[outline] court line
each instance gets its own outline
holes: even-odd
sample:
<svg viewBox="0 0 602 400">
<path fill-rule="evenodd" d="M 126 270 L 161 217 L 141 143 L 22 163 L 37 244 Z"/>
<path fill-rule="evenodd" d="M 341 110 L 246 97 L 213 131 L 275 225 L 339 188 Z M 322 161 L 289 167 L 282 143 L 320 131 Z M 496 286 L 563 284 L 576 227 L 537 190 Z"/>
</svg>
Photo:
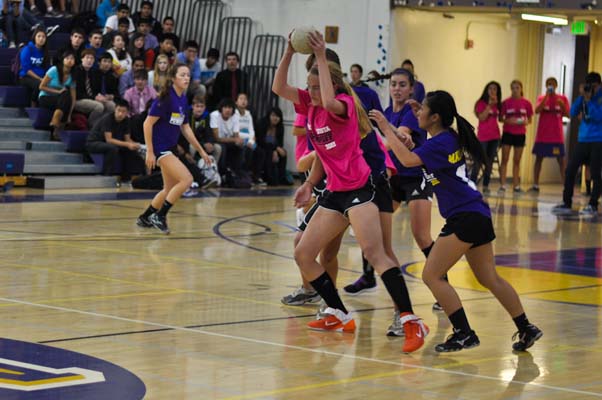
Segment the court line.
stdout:
<svg viewBox="0 0 602 400">
<path fill-rule="evenodd" d="M 502 378 L 477 374 L 473 374 L 460 371 L 444 370 L 432 367 L 414 365 L 407 363 L 383 360 L 374 358 L 303 347 L 256 339 L 207 331 L 198 329 L 194 329 L 148 321 L 136 319 L 132 319 L 109 314 L 99 313 L 70 308 L 35 303 L 8 298 L 0 297 L 0 301 L 70 313 L 74 313 L 99 318 L 103 318 L 144 325 L 153 326 L 160 328 L 170 328 L 177 331 L 192 333 L 239 341 L 312 353 L 340 357 L 360 361 L 372 362 L 377 364 L 390 365 L 407 368 L 415 368 L 421 370 L 438 373 L 492 381 L 525 385 L 560 392 L 585 395 L 602 398 L 602 393 L 591 392 L 568 388 L 522 381 L 506 380 Z"/>
</svg>

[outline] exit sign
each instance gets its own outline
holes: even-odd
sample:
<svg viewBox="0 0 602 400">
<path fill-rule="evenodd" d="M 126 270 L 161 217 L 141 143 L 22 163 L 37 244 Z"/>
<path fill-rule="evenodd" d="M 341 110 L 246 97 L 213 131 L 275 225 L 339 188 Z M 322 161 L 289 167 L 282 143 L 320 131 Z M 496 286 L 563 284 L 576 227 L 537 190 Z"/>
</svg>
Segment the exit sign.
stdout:
<svg viewBox="0 0 602 400">
<path fill-rule="evenodd" d="M 588 33 L 588 24 L 584 21 L 576 21 L 571 24 L 571 33 L 574 35 L 587 35 Z"/>
</svg>

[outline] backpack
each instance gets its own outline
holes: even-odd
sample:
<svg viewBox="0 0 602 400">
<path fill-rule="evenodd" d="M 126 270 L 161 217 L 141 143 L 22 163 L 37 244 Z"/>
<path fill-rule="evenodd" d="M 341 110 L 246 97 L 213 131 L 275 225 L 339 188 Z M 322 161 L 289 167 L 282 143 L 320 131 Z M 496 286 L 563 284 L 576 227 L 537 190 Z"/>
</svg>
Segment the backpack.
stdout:
<svg viewBox="0 0 602 400">
<path fill-rule="evenodd" d="M 197 165 L 204 177 L 206 181 L 210 182 L 214 182 L 217 186 L 221 186 L 222 180 L 218 170 L 217 164 L 213 156 L 209 155 L 212 162 L 211 166 L 206 165 L 202 158 L 198 161 Z"/>
<path fill-rule="evenodd" d="M 235 172 L 229 169 L 225 173 L 225 184 L 227 187 L 241 189 L 248 189 L 252 187 L 252 180 L 249 174 L 245 171 L 241 171 Z"/>
<path fill-rule="evenodd" d="M 87 36 L 93 30 L 97 28 L 98 18 L 94 11 L 89 11 L 85 12 L 82 12 L 74 16 L 72 23 L 72 29 L 77 27 L 83 29 Z"/>
</svg>

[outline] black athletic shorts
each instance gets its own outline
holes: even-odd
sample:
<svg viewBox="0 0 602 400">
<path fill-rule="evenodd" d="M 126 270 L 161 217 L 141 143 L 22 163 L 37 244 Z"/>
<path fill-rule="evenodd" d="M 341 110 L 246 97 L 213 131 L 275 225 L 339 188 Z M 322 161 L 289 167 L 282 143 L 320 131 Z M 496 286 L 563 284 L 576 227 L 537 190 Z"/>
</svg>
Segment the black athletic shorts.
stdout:
<svg viewBox="0 0 602 400">
<path fill-rule="evenodd" d="M 404 202 L 408 203 L 414 200 L 432 200 L 433 194 L 433 189 L 431 183 L 427 182 L 423 177 L 411 177 L 395 175 L 390 178 L 390 184 L 393 201 L 400 203 Z"/>
<path fill-rule="evenodd" d="M 375 187 L 375 195 L 373 201 L 376 205 L 380 212 L 393 213 L 393 207 L 392 202 L 393 202 L 390 184 L 389 183 L 389 179 L 385 171 L 383 173 L 374 179 Z"/>
<path fill-rule="evenodd" d="M 526 139 L 526 135 L 520 135 L 512 134 L 507 132 L 503 132 L 503 133 L 501 141 L 502 145 L 507 145 L 515 147 L 524 147 L 525 145 Z"/>
<path fill-rule="evenodd" d="M 454 215 L 448 218 L 439 235 L 443 237 L 455 234 L 461 241 L 474 244 L 470 248 L 474 248 L 491 242 L 496 238 L 491 218 L 477 212 L 462 212 Z"/>
<path fill-rule="evenodd" d="M 352 208 L 370 202 L 372 202 L 375 196 L 375 188 L 372 177 L 370 176 L 367 182 L 363 187 L 354 190 L 342 192 L 334 192 L 326 190 L 320 202 L 320 206 L 330 210 L 336 211 L 342 214 L 346 217 L 348 216 L 348 211 Z"/>
<path fill-rule="evenodd" d="M 301 223 L 299 224 L 298 229 L 304 232 L 311 219 L 320 205 L 320 200 L 323 196 L 317 196 L 315 201 L 314 203 L 305 214 L 305 215 Z"/>
</svg>

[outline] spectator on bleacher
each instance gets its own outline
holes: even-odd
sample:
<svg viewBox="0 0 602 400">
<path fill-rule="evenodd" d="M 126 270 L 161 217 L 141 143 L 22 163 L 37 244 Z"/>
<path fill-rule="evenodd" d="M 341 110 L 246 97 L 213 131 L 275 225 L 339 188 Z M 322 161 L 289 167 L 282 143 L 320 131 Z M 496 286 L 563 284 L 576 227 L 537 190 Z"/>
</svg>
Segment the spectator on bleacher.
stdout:
<svg viewBox="0 0 602 400">
<path fill-rule="evenodd" d="M 201 83 L 205 85 L 208 89 L 212 85 L 218 72 L 222 71 L 221 70 L 221 63 L 219 62 L 220 54 L 219 50 L 215 48 L 211 48 L 207 51 L 206 58 L 200 59 L 201 77 Z"/>
<path fill-rule="evenodd" d="M 242 92 L 237 95 L 236 104 L 237 108 L 235 114 L 239 121 L 239 135 L 244 141 L 243 154 L 244 166 L 246 170 L 252 172 L 252 179 L 255 184 L 265 184 L 262 178 L 265 154 L 263 148 L 257 146 L 254 127 L 251 112 L 247 109 L 248 105 L 248 98 L 247 94 Z"/>
<path fill-rule="evenodd" d="M 197 42 L 193 40 L 184 42 L 184 51 L 177 54 L 176 61 L 187 65 L 191 72 L 191 78 L 187 93 L 188 97 L 193 97 L 199 95 L 204 97 L 206 93 L 205 86 L 201 84 L 200 78 L 201 76 L 200 62 L 198 58 L 199 46 Z"/>
<path fill-rule="evenodd" d="M 180 48 L 180 40 L 179 36 L 175 32 L 175 19 L 171 16 L 166 16 L 163 20 L 162 29 L 161 34 L 157 35 L 160 40 L 162 36 L 166 34 L 172 34 L 174 39 L 173 43 L 175 48 L 175 51 L 178 52 Z"/>
<path fill-rule="evenodd" d="M 126 48 L 129 46 L 129 35 L 128 30 L 130 22 L 129 22 L 128 18 L 119 18 L 118 23 L 117 30 L 111 30 L 110 32 L 103 35 L 102 47 L 107 49 L 111 48 L 113 41 L 114 36 L 117 34 L 122 34 L 124 40 Z"/>
<path fill-rule="evenodd" d="M 133 140 L 142 144 L 145 144 L 144 131 L 144 122 L 152 105 L 153 101 L 147 102 L 145 109 L 142 113 L 135 115 L 130 118 L 130 127 L 131 137 Z"/>
<path fill-rule="evenodd" d="M 68 51 L 64 53 L 58 65 L 51 67 L 46 73 L 39 86 L 40 90 L 39 99 L 40 106 L 54 112 L 50 124 L 53 129 L 53 140 L 59 140 L 58 133 L 64 127 L 65 123 L 70 122 L 73 109 L 76 99 L 76 89 L 72 77 L 72 69 L 75 64 L 75 53 Z"/>
<path fill-rule="evenodd" d="M 82 57 L 81 64 L 74 67 L 72 76 L 76 87 L 76 99 L 74 111 L 87 115 L 88 125 L 90 128 L 104 113 L 113 111 L 114 107 L 106 111 L 104 103 L 96 100 L 96 98 L 99 93 L 100 71 L 93 68 L 95 58 L 93 49 L 85 49 L 82 53 Z"/>
<path fill-rule="evenodd" d="M 87 138 L 86 149 L 89 153 L 94 154 L 100 153 L 104 155 L 103 169 L 102 175 L 114 175 L 114 167 L 119 158 L 122 160 L 122 169 L 121 178 L 122 182 L 131 180 L 131 174 L 141 174 L 144 170 L 144 163 L 138 152 L 141 146 L 139 143 L 132 140 L 130 132 L 128 113 L 128 103 L 122 99 L 118 99 L 114 102 L 116 106 L 114 112 L 101 117 L 93 126 Z"/>
<path fill-rule="evenodd" d="M 97 25 L 102 29 L 106 24 L 107 19 L 112 15 L 116 14 L 118 5 L 120 4 L 120 0 L 103 0 L 98 6 L 96 10 L 96 14 L 98 18 Z"/>
<path fill-rule="evenodd" d="M 175 35 L 171 34 L 166 34 L 161 37 L 159 48 L 151 49 L 147 50 L 145 54 L 145 64 L 147 69 L 150 70 L 154 68 L 155 62 L 158 55 L 162 54 L 168 57 L 168 61 L 170 65 L 173 65 L 175 62 L 177 52 L 175 50 L 174 43 L 174 39 Z"/>
<path fill-rule="evenodd" d="M 137 28 L 137 32 L 145 35 L 144 37 L 145 39 L 144 48 L 145 50 L 157 48 L 159 44 L 157 37 L 151 33 L 151 24 L 150 20 L 146 19 L 140 19 Z"/>
<path fill-rule="evenodd" d="M 218 103 L 227 98 L 235 100 L 240 92 L 248 92 L 247 87 L 247 78 L 246 73 L 239 69 L 240 58 L 238 54 L 234 52 L 230 52 L 226 54 L 226 64 L 227 68 L 217 74 L 215 80 L 213 88 L 213 93 L 214 103 Z"/>
<path fill-rule="evenodd" d="M 274 106 L 267 115 L 257 123 L 256 138 L 258 145 L 264 149 L 265 153 L 265 179 L 269 185 L 289 184 L 293 183 L 287 179 L 286 170 L 287 153 L 284 147 L 284 134 L 283 115 L 281 110 Z"/>
<path fill-rule="evenodd" d="M 417 76 L 415 73 L 414 66 L 411 60 L 407 59 L 402 62 L 401 67 L 410 71 L 415 77 L 414 90 L 412 98 L 418 102 L 421 103 L 424 99 L 426 93 L 425 88 L 423 83 L 417 80 Z"/>
<path fill-rule="evenodd" d="M 116 76 L 119 77 L 131 69 L 132 65 L 132 59 L 125 47 L 125 43 L 124 36 L 118 32 L 113 38 L 112 48 L 107 51 L 113 58 L 113 64 L 114 68 L 113 70 Z"/>
<path fill-rule="evenodd" d="M 32 40 L 20 51 L 19 58 L 20 65 L 19 72 L 19 84 L 27 89 L 29 97 L 33 107 L 38 103 L 40 83 L 49 67 L 49 60 L 47 46 L 47 37 L 44 28 L 37 28 L 32 35 Z"/>
<path fill-rule="evenodd" d="M 148 85 L 154 88 L 158 93 L 162 87 L 166 84 L 169 66 L 169 60 L 167 56 L 161 53 L 156 59 L 154 69 L 149 72 L 148 77 Z"/>
<path fill-rule="evenodd" d="M 109 53 L 105 53 L 98 59 L 99 67 L 98 95 L 95 98 L 95 100 L 101 102 L 105 107 L 106 112 L 113 112 L 115 105 L 114 100 L 120 98 L 119 87 L 119 82 L 113 73 L 113 61 L 112 57 Z"/>
<path fill-rule="evenodd" d="M 220 174 L 225 174 L 228 169 L 236 173 L 240 171 L 242 167 L 242 149 L 244 145 L 244 141 L 239 135 L 239 121 L 234 112 L 236 105 L 232 99 L 227 98 L 219 102 L 218 109 L 210 113 L 210 128 L 212 129 L 215 141 L 221 145 L 222 149 L 222 154 L 220 162 L 218 166 Z"/>
<path fill-rule="evenodd" d="M 153 3 L 150 1 L 143 1 L 139 11 L 133 14 L 132 18 L 137 28 L 144 20 L 148 20 L 149 25 L 149 29 L 148 33 L 151 33 L 156 36 L 162 32 L 162 27 L 160 23 L 152 16 L 153 8 Z M 152 48 L 157 47 L 153 46 Z"/>
<path fill-rule="evenodd" d="M 123 98 L 129 103 L 129 116 L 131 117 L 144 111 L 148 101 L 157 98 L 157 93 L 154 88 L 148 86 L 148 74 L 146 70 L 142 69 L 134 72 L 134 86 L 125 91 Z"/>
<path fill-rule="evenodd" d="M 123 3 L 118 5 L 117 10 L 115 15 L 111 15 L 106 21 L 104 28 L 103 34 L 105 35 L 109 33 L 118 29 L 119 20 L 123 18 L 127 19 L 129 23 L 128 27 L 127 34 L 131 34 L 136 30 L 134 24 L 132 20 L 129 16 L 130 12 L 130 7 L 126 4 Z"/>
<path fill-rule="evenodd" d="M 222 151 L 221 145 L 216 142 L 213 132 L 210 126 L 210 120 L 209 115 L 204 98 L 200 96 L 195 96 L 192 101 L 192 107 L 189 118 L 191 128 L 195 134 L 195 136 L 208 154 L 213 156 L 216 163 L 219 163 L 220 158 Z"/>
<path fill-rule="evenodd" d="M 44 5 L 46 9 L 46 17 L 52 17 L 56 18 L 61 17 L 64 15 L 54 10 L 51 0 L 44 0 Z M 37 16 L 41 16 L 42 15 L 41 11 L 37 8 L 36 1 L 37 0 L 29 0 L 30 9 L 31 13 Z"/>
<path fill-rule="evenodd" d="M 145 35 L 137 32 L 131 36 L 129 43 L 128 52 L 132 58 L 132 59 L 142 57 L 145 61 L 147 52 L 144 47 L 144 39 Z"/>
<path fill-rule="evenodd" d="M 4 30 L 9 44 L 8 48 L 15 48 L 20 36 L 19 33 L 23 32 L 27 32 L 29 33 L 34 26 L 44 28 L 44 23 L 33 15 L 30 11 L 25 8 L 22 0 L 0 0 L 2 12 L 4 19 Z"/>
<path fill-rule="evenodd" d="M 88 43 L 84 48 L 89 48 L 94 50 L 96 54 L 96 59 L 98 59 L 102 54 L 106 52 L 106 49 L 102 47 L 102 33 L 101 29 L 95 29 L 89 34 Z M 95 68 L 97 65 L 95 62 Z"/>
<path fill-rule="evenodd" d="M 357 64 L 352 64 L 350 68 L 350 84 L 352 87 L 357 86 L 368 86 L 367 84 L 362 81 L 363 69 L 361 65 Z"/>
<path fill-rule="evenodd" d="M 126 90 L 134 86 L 135 82 L 134 81 L 134 73 L 139 70 L 145 70 L 144 59 L 141 57 L 134 57 L 132 63 L 132 68 L 121 76 L 119 79 L 119 91 L 121 98 L 125 94 Z"/>
<path fill-rule="evenodd" d="M 85 33 L 83 29 L 78 27 L 72 29 L 69 42 L 64 46 L 58 49 L 53 61 L 53 65 L 57 65 L 63 53 L 68 50 L 72 51 L 76 56 L 76 65 L 79 65 L 81 63 L 82 53 L 85 47 L 84 44 Z"/>
</svg>

